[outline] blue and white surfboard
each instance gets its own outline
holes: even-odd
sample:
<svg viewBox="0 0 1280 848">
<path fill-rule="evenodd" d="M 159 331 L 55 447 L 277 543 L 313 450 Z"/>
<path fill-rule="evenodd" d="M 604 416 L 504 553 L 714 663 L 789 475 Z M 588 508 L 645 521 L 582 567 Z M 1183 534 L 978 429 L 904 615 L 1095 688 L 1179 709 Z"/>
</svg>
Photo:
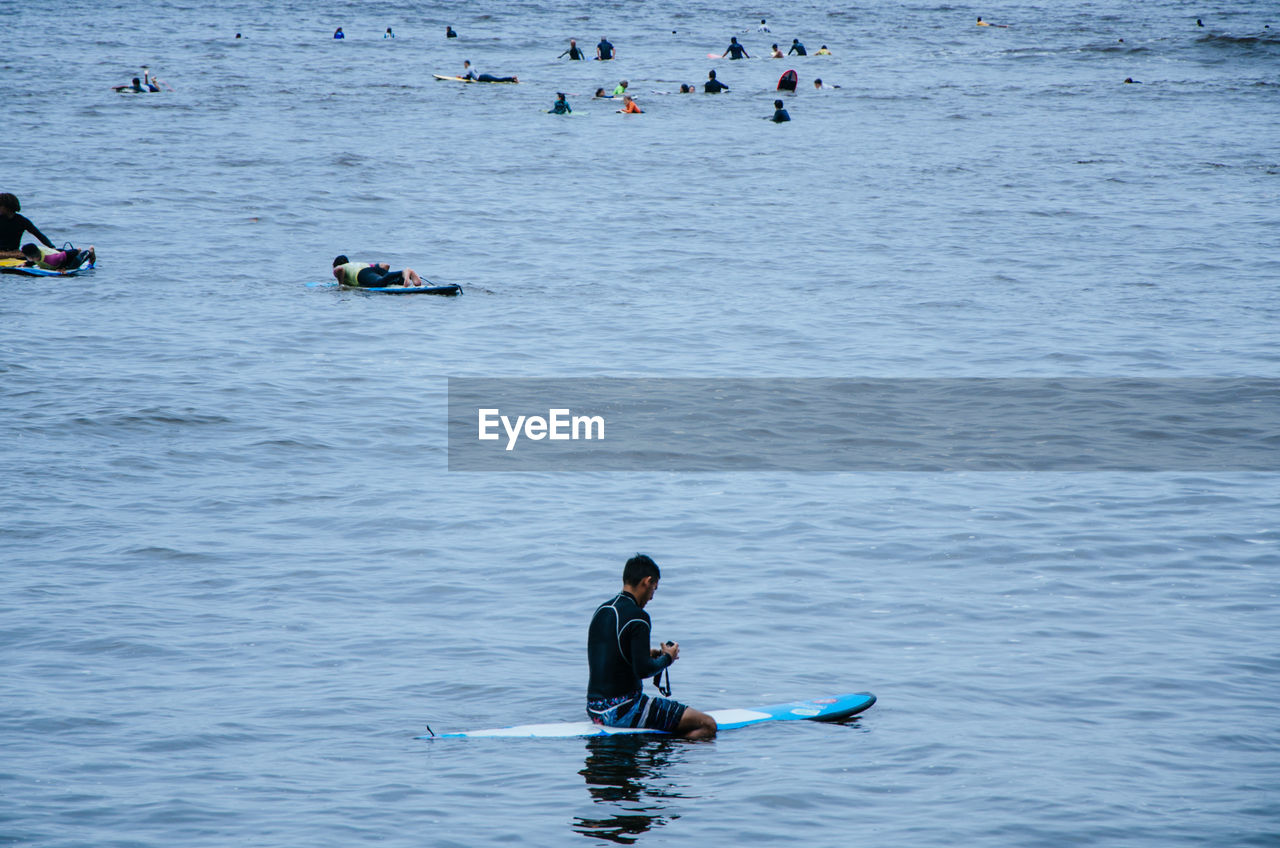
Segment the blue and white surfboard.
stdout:
<svg viewBox="0 0 1280 848">
<path fill-rule="evenodd" d="M 411 287 L 353 287 L 340 284 L 336 281 L 329 282 L 310 282 L 306 285 L 311 288 L 340 288 L 344 290 L 383 294 L 405 295 L 410 294 L 426 294 L 448 296 L 454 296 L 462 294 L 462 288 L 457 284 Z"/>
<path fill-rule="evenodd" d="M 804 700 L 747 709 L 725 709 L 707 713 L 714 718 L 720 731 L 728 730 L 771 721 L 802 720 L 821 721 L 836 721 L 851 717 L 867 709 L 877 701 L 871 693 L 856 693 Z M 555 738 L 642 734 L 668 735 L 662 732 L 643 728 L 619 728 L 597 725 L 588 721 L 526 725 L 416 737 L 420 739 L 447 738 Z"/>
</svg>

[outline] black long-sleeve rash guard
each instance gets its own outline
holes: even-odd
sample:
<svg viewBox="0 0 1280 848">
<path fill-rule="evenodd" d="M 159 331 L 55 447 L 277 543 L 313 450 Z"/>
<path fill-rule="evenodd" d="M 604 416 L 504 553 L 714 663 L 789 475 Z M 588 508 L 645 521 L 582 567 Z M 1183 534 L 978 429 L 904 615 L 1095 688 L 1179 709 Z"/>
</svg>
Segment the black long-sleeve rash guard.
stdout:
<svg viewBox="0 0 1280 848">
<path fill-rule="evenodd" d="M 588 642 L 588 655 L 590 670 L 588 697 L 595 699 L 612 698 L 640 690 L 644 679 L 651 677 L 671 664 L 670 656 L 663 654 L 655 658 L 650 656 L 650 617 L 639 606 L 631 594 L 624 591 L 596 609 L 590 624 Z"/>
</svg>

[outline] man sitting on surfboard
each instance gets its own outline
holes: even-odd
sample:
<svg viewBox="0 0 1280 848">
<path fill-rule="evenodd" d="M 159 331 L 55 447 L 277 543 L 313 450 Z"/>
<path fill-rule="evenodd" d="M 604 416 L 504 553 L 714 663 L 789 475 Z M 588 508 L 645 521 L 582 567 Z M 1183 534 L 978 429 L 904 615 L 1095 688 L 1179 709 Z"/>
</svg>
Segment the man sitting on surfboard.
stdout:
<svg viewBox="0 0 1280 848">
<path fill-rule="evenodd" d="M 659 648 L 649 647 L 651 620 L 643 609 L 655 594 L 660 577 L 659 568 L 649 556 L 638 554 L 627 561 L 624 567 L 622 591 L 596 609 L 589 626 L 588 657 L 590 669 L 587 712 L 593 723 L 616 727 L 644 727 L 664 731 L 689 739 L 710 739 L 716 735 L 717 723 L 711 716 L 668 698 L 652 698 L 642 692 L 643 681 L 669 667 L 679 656 L 679 643 L 669 642 Z"/>
</svg>

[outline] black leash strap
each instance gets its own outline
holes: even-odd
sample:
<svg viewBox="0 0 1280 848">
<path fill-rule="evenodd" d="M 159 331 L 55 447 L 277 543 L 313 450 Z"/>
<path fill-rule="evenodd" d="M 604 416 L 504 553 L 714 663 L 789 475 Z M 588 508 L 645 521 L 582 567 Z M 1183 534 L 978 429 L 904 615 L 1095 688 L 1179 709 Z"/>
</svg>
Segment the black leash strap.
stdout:
<svg viewBox="0 0 1280 848">
<path fill-rule="evenodd" d="M 669 677 L 669 665 L 654 676 L 653 683 L 664 697 L 671 697 L 671 689 Z"/>
</svg>

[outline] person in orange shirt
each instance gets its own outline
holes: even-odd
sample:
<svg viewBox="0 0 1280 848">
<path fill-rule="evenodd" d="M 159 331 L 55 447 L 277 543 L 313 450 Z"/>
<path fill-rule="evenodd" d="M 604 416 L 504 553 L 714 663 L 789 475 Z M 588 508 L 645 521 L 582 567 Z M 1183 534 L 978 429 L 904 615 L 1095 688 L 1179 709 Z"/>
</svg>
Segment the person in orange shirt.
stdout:
<svg viewBox="0 0 1280 848">
<path fill-rule="evenodd" d="M 641 114 L 643 113 L 630 95 L 624 95 L 624 106 L 618 113 L 630 113 Z"/>
</svg>

